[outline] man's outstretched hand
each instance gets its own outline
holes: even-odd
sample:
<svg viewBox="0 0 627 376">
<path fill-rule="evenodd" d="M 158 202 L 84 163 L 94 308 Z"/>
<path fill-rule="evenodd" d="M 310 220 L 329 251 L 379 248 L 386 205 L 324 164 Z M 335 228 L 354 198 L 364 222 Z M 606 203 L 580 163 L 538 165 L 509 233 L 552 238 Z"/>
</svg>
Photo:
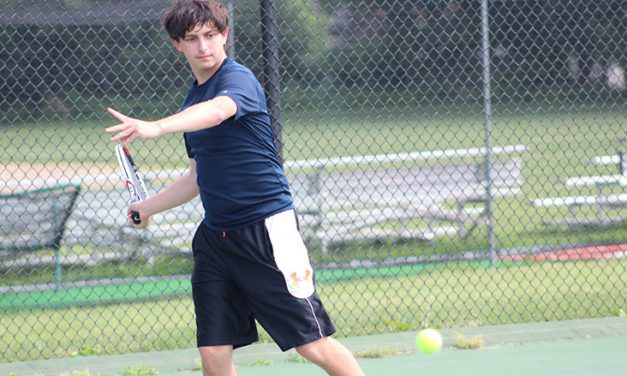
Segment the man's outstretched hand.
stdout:
<svg viewBox="0 0 627 376">
<path fill-rule="evenodd" d="M 116 142 L 127 143 L 139 138 L 156 138 L 162 135 L 161 127 L 156 122 L 149 122 L 129 117 L 111 108 L 107 108 L 107 112 L 121 123 L 107 128 L 104 131 L 114 135 L 109 141 Z"/>
</svg>

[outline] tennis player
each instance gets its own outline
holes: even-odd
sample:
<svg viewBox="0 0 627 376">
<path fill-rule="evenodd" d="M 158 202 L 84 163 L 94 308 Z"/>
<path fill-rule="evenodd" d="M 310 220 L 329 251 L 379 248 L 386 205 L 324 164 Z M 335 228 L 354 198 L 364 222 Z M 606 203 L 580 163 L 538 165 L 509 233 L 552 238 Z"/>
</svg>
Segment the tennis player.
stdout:
<svg viewBox="0 0 627 376">
<path fill-rule="evenodd" d="M 186 58 L 195 79 L 178 113 L 155 121 L 144 121 L 129 117 L 109 108 L 108 112 L 120 123 L 105 130 L 112 134 L 111 141 L 127 143 L 138 138 L 155 138 L 169 133 L 182 132 L 190 164 L 189 170 L 163 191 L 144 201 L 131 204 L 127 213 L 138 212 L 142 221 L 137 227 L 146 227 L 152 215 L 185 203 L 199 194 L 206 213 L 194 236 L 192 244 L 194 263 L 191 280 L 197 327 L 197 343 L 201 357 L 204 375 L 237 375 L 232 357 L 234 349 L 258 341 L 255 319 L 259 322 L 283 351 L 294 348 L 302 356 L 321 367 L 330 375 L 364 375 L 351 352 L 331 337 L 335 329 L 315 290 L 314 277 L 307 250 L 298 231 L 292 198 L 287 181 L 276 153 L 273 134 L 262 88 L 250 70 L 226 56 L 228 14 L 224 6 L 215 0 L 177 0 L 166 13 L 163 22 L 175 48 Z"/>
</svg>

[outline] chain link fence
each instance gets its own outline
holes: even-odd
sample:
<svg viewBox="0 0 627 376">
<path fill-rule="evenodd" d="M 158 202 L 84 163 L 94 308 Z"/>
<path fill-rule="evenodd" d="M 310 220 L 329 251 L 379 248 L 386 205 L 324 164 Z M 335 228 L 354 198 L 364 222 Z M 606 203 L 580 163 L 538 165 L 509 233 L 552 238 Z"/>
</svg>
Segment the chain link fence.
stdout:
<svg viewBox="0 0 627 376">
<path fill-rule="evenodd" d="M 623 1 L 479 0 L 321 0 L 281 1 L 225 0 L 233 18 L 229 54 L 252 69 L 265 87 L 277 138 L 298 211 L 301 228 L 317 271 L 318 289 L 343 337 L 413 330 L 426 326 L 455 327 L 624 315 L 627 238 L 627 91 L 625 87 L 627 9 Z M 183 58 L 176 54 L 158 23 L 169 1 L 57 0 L 30 2 L 7 0 L 0 5 L 0 127 L 2 131 L 0 161 L 0 362 L 43 358 L 194 347 L 194 321 L 189 282 L 191 233 L 203 215 L 198 200 L 157 216 L 148 231 L 133 230 L 124 223 L 127 200 L 112 147 L 102 129 L 115 122 L 104 114 L 108 105 L 139 118 L 155 118 L 176 111 L 192 78 Z M 184 172 L 186 157 L 180 134 L 129 145 L 154 194 Z"/>
</svg>

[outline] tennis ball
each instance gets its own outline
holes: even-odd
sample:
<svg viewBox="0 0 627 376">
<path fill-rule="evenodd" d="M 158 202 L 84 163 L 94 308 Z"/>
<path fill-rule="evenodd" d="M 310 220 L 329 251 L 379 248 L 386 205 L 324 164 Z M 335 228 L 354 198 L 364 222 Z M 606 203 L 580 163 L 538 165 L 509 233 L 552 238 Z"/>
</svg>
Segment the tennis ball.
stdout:
<svg viewBox="0 0 627 376">
<path fill-rule="evenodd" d="M 422 352 L 426 354 L 432 354 L 440 351 L 443 342 L 441 334 L 435 329 L 428 328 L 420 331 L 417 335 L 416 340 L 416 345 L 418 349 Z"/>
</svg>

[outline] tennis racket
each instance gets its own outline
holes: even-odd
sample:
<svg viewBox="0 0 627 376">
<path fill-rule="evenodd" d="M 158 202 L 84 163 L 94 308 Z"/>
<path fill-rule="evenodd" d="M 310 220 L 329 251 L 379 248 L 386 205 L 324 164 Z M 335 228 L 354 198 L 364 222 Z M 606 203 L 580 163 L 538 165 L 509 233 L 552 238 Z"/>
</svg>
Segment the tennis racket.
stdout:
<svg viewBox="0 0 627 376">
<path fill-rule="evenodd" d="M 149 197 L 143 178 L 134 162 L 128 149 L 122 144 L 118 144 L 116 147 L 116 155 L 123 173 L 122 177 L 129 191 L 131 197 L 129 201 L 133 202 L 142 201 Z M 131 212 L 131 219 L 134 224 L 139 224 L 142 222 L 138 212 Z"/>
</svg>

